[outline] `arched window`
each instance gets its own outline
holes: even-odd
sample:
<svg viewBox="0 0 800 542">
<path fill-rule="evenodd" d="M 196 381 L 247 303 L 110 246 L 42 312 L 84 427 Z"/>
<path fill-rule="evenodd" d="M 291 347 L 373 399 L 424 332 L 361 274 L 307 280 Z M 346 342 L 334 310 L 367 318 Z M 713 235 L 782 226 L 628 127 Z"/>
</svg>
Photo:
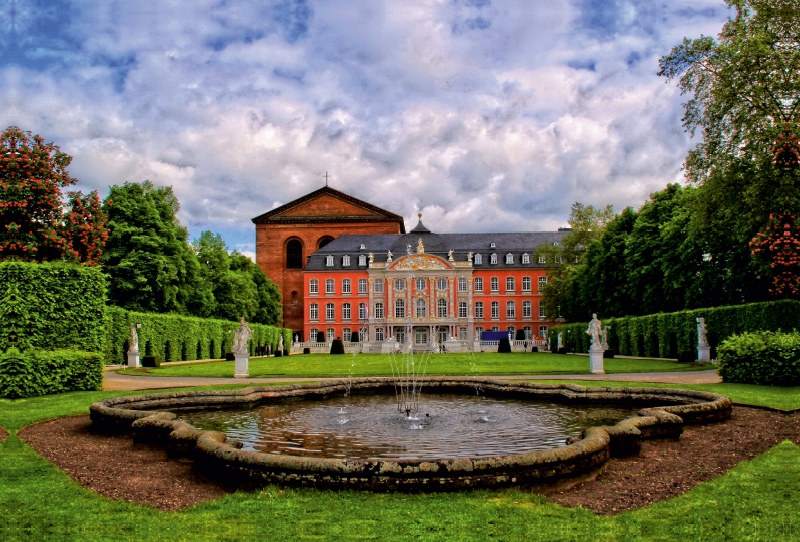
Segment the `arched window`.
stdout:
<svg viewBox="0 0 800 542">
<path fill-rule="evenodd" d="M 286 268 L 291 269 L 303 269 L 303 249 L 301 241 L 293 239 L 286 244 Z"/>
<path fill-rule="evenodd" d="M 334 238 L 329 236 L 323 236 L 318 242 L 318 249 L 320 249 L 324 247 L 334 240 Z"/>
</svg>

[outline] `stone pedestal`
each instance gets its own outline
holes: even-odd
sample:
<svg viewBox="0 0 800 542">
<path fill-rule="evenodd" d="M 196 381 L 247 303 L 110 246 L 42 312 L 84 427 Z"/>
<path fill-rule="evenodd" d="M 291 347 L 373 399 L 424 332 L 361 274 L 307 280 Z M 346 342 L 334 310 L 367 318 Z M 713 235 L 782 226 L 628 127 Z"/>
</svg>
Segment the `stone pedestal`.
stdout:
<svg viewBox="0 0 800 542">
<path fill-rule="evenodd" d="M 710 350 L 710 346 L 698 346 L 698 355 L 697 362 L 711 363 Z"/>
<path fill-rule="evenodd" d="M 245 378 L 249 377 L 249 358 L 248 354 L 241 354 L 237 353 L 234 355 L 235 359 L 235 371 L 234 378 Z"/>
<path fill-rule="evenodd" d="M 134 353 L 127 353 L 128 368 L 134 368 L 141 367 L 140 359 L 140 355 L 138 352 Z"/>
<path fill-rule="evenodd" d="M 460 353 L 462 349 L 460 341 L 456 340 L 447 340 L 444 344 L 445 348 L 445 352 L 450 353 Z"/>
<path fill-rule="evenodd" d="M 364 342 L 362 343 L 361 352 L 364 353 L 370 353 L 371 349 L 371 344 L 368 342 Z"/>
<path fill-rule="evenodd" d="M 593 374 L 605 374 L 604 368 L 604 364 L 603 355 L 604 350 L 601 346 L 597 345 L 593 345 L 590 349 L 589 355 L 590 357 L 590 372 Z"/>
<path fill-rule="evenodd" d="M 380 354 L 391 354 L 397 352 L 398 345 L 396 341 L 385 341 L 381 343 L 381 347 Z"/>
<path fill-rule="evenodd" d="M 477 340 L 473 341 L 473 352 L 481 352 L 481 342 L 480 340 Z"/>
</svg>

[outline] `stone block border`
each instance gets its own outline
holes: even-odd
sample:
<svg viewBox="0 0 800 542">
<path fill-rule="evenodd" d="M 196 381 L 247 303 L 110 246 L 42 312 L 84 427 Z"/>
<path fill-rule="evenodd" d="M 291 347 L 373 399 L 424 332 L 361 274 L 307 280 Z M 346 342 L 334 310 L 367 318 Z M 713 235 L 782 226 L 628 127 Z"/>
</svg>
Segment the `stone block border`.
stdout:
<svg viewBox="0 0 800 542">
<path fill-rule="evenodd" d="M 199 468 L 210 475 L 228 482 L 263 485 L 269 483 L 297 486 L 362 489 L 381 491 L 437 491 L 484 487 L 533 486 L 543 489 L 564 487 L 597 475 L 610 457 L 638 452 L 641 440 L 656 438 L 679 438 L 685 424 L 708 423 L 729 418 L 732 404 L 728 397 L 706 392 L 677 389 L 653 388 L 587 387 L 571 384 L 512 382 L 490 379 L 453 378 L 427 378 L 423 393 L 475 394 L 476 384 L 486 396 L 546 399 L 570 403 L 595 402 L 634 402 L 645 407 L 639 413 L 612 426 L 591 427 L 562 447 L 516 455 L 419 461 L 411 460 L 348 460 L 280 455 L 241 450 L 241 442 L 229 440 L 223 432 L 199 430 L 179 418 L 171 409 L 233 407 L 300 397 L 312 399 L 343 393 L 349 385 L 354 393 L 384 393 L 393 401 L 394 388 L 390 378 L 369 378 L 308 384 L 277 387 L 251 387 L 235 390 L 173 392 L 112 398 L 92 404 L 90 410 L 93 427 L 98 430 L 132 432 L 135 440 L 162 443 L 171 455 L 183 455 L 193 458 Z"/>
</svg>

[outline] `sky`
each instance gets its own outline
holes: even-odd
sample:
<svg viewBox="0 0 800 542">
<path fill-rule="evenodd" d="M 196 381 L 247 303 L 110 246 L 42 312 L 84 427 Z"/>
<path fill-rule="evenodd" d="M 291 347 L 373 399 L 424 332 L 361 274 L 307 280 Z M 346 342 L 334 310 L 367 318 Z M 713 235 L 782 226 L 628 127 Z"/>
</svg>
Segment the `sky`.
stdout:
<svg viewBox="0 0 800 542">
<path fill-rule="evenodd" d="M 206 229 L 221 235 L 231 248 L 253 255 L 255 230 L 250 219 L 323 186 L 328 172 L 330 186 L 403 216 L 410 230 L 421 211 L 426 226 L 439 233 L 551 230 L 566 225 L 571 203 L 640 207 L 651 193 L 683 179 L 681 167 L 687 151 L 696 144 L 681 127 L 684 101 L 675 84 L 657 76 L 658 60 L 686 37 L 717 36 L 730 12 L 723 0 L 193 0 L 74 0 L 2 0 L 0 8 L 0 124 L 17 126 L 54 142 L 74 159 L 69 169 L 83 192 L 97 190 L 104 199 L 111 185 L 149 180 L 158 186 L 171 185 L 182 206 L 178 216 L 194 238 Z"/>
</svg>

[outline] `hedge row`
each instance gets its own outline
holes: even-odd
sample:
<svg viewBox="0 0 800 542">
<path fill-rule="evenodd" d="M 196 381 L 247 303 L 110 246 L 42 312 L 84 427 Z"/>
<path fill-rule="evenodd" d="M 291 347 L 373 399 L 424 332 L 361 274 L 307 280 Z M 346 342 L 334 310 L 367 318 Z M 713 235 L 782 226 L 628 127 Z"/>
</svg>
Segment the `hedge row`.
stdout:
<svg viewBox="0 0 800 542">
<path fill-rule="evenodd" d="M 239 323 L 225 320 L 206 319 L 168 314 L 158 314 L 127 311 L 118 307 L 107 307 L 104 326 L 108 331 L 103 351 L 103 358 L 107 364 L 126 364 L 130 338 L 130 325 L 140 323 L 141 327 L 138 331 L 140 355 L 155 355 L 165 362 L 174 361 L 223 358 L 230 349 Z M 283 332 L 284 348 L 288 350 L 292 339 L 291 330 L 258 324 L 248 323 L 254 334 L 249 343 L 251 355 L 255 355 L 258 346 L 270 346 L 273 351 L 278 347 L 280 335 Z"/>
<path fill-rule="evenodd" d="M 100 389 L 103 378 L 103 361 L 100 354 L 69 350 L 44 351 L 31 349 L 23 352 L 12 346 L 0 355 L 0 397 L 19 398 L 74 391 L 87 391 Z"/>
<path fill-rule="evenodd" d="M 749 383 L 764 385 L 795 386 L 800 385 L 800 333 L 776 333 L 768 331 L 745 333 L 727 338 L 719 347 L 719 356 L 720 364 L 719 373 L 724 382 Z"/>
<path fill-rule="evenodd" d="M 616 354 L 649 357 L 677 358 L 680 351 L 697 351 L 697 317 L 704 317 L 708 332 L 708 339 L 714 356 L 717 346 L 728 337 L 749 331 L 793 331 L 800 328 L 800 302 L 791 300 L 769 302 L 682 311 L 671 313 L 662 313 L 638 317 L 610 318 L 606 320 L 599 315 L 604 327 L 610 326 L 608 337 L 609 346 Z M 559 333 L 563 332 L 564 344 L 570 351 L 587 352 L 590 345 L 590 336 L 585 333 L 589 323 L 575 323 L 551 327 L 549 333 L 550 349 L 555 350 Z"/>
<path fill-rule="evenodd" d="M 1 262 L 0 268 L 0 352 L 14 346 L 24 350 L 35 348 L 48 350 L 67 349 L 100 352 L 105 342 L 104 316 L 106 307 L 106 285 L 104 276 L 98 268 L 59 263 L 49 263 Z"/>
</svg>

